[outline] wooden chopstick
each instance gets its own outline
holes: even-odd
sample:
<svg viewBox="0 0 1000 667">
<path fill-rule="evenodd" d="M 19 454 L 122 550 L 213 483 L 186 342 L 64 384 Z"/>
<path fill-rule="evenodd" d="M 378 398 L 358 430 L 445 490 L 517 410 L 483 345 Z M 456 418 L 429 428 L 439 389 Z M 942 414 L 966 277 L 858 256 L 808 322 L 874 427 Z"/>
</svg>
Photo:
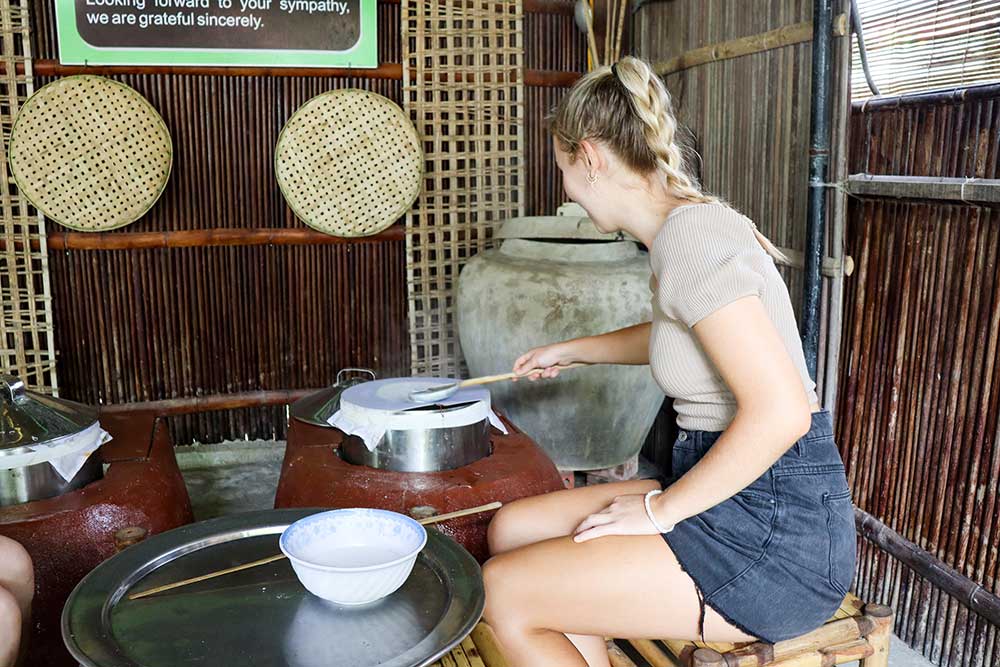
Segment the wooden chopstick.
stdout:
<svg viewBox="0 0 1000 667">
<path fill-rule="evenodd" d="M 287 557 L 283 554 L 278 554 L 251 562 L 160 586 L 127 596 L 129 600 L 136 600 L 169 590 L 263 565 L 281 560 Z M 488 504 L 424 518 L 417 521 L 422 525 L 428 525 L 442 522 L 447 520 L 498 509 L 502 507 L 502 502 L 493 502 Z"/>
</svg>

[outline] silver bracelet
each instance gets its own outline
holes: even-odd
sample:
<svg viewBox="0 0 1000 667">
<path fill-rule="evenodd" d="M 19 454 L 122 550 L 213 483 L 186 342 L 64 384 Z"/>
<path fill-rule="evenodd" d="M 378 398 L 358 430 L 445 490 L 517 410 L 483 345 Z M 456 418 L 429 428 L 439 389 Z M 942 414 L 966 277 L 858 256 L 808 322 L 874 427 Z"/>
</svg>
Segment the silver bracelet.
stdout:
<svg viewBox="0 0 1000 667">
<path fill-rule="evenodd" d="M 644 503 L 645 511 L 649 520 L 659 533 L 669 533 L 674 528 L 674 524 L 667 526 L 661 525 L 654 516 L 651 506 L 651 498 L 662 493 L 662 489 L 653 489 L 646 493 L 644 497 Z"/>
</svg>

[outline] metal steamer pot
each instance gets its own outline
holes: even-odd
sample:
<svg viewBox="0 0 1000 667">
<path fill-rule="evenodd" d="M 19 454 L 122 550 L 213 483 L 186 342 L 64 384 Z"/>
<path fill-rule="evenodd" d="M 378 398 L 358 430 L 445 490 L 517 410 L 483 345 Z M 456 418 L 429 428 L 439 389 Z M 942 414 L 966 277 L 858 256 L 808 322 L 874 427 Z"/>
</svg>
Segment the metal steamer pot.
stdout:
<svg viewBox="0 0 1000 667">
<path fill-rule="evenodd" d="M 471 424 L 439 428 L 389 429 L 373 450 L 369 450 L 360 437 L 345 434 L 338 451 L 340 457 L 348 463 L 397 472 L 438 472 L 466 466 L 491 454 L 490 427 L 488 418 Z M 344 369 L 338 373 L 336 385 L 302 399 L 291 406 L 290 414 L 307 423 L 330 428 L 329 418 L 339 410 L 341 396 L 348 388 L 376 379 L 375 373 L 369 369 Z M 446 414 L 467 408 L 468 403 L 447 406 L 431 405 L 415 407 L 413 411 L 433 411 L 438 414 Z M 369 375 L 371 379 L 345 376 L 352 371 Z"/>
<path fill-rule="evenodd" d="M 341 458 L 349 463 L 400 472 L 437 472 L 463 467 L 490 455 L 489 421 L 485 419 L 476 423 L 463 426 L 427 429 L 388 430 L 374 450 L 369 450 L 361 438 L 351 435 L 346 435 L 340 447 Z M 464 405 L 443 407 L 434 405 L 429 408 L 444 412 L 461 409 Z"/>
<path fill-rule="evenodd" d="M 93 426 L 97 421 L 97 410 L 92 407 L 27 391 L 20 378 L 3 374 L 0 378 L 0 469 L 0 506 L 6 506 L 54 497 L 79 489 L 103 476 L 102 462 L 98 449 L 92 453 L 72 479 L 66 481 L 47 460 L 26 465 L 4 466 L 4 458 L 11 462 L 13 456 L 42 451 L 51 442 Z"/>
</svg>

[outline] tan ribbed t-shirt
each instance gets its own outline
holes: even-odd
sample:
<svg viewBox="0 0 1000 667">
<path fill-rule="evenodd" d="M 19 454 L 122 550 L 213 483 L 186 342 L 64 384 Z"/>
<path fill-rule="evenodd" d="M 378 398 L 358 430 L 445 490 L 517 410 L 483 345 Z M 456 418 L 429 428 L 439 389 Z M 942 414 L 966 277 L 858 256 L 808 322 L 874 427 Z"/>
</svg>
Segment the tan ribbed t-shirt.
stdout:
<svg viewBox="0 0 1000 667">
<path fill-rule="evenodd" d="M 650 344 L 650 365 L 655 381 L 667 395 L 673 397 L 679 427 L 689 430 L 723 431 L 730 424 L 736 412 L 735 398 L 704 351 L 691 328 L 698 322 L 720 308 L 744 296 L 755 295 L 759 297 L 800 373 L 810 403 L 817 402 L 815 384 L 809 376 L 787 288 L 771 258 L 756 239 L 750 220 L 727 206 L 719 204 L 691 204 L 673 210 L 655 239 L 649 255 L 652 270 L 653 316 Z"/>
</svg>

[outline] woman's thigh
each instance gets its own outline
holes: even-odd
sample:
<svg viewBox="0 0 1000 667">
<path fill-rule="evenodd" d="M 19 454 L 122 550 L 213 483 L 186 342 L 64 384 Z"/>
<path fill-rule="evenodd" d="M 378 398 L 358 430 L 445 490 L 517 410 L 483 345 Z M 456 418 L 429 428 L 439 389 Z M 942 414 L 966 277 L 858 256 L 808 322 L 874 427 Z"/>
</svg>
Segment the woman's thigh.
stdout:
<svg viewBox="0 0 1000 667">
<path fill-rule="evenodd" d="M 495 555 L 541 541 L 569 535 L 588 516 L 602 510 L 618 496 L 644 493 L 660 486 L 656 480 L 637 480 L 628 482 L 610 483 L 559 491 L 518 500 L 506 505 L 494 516 L 489 529 L 489 544 L 491 554 Z"/>
<path fill-rule="evenodd" d="M 568 536 L 529 545 L 491 559 L 484 568 L 487 597 L 487 620 L 501 632 L 543 629 L 571 634 L 605 637 L 698 639 L 701 607 L 693 581 L 681 568 L 669 545 L 658 535 L 646 536 L 610 536 L 575 544 Z M 754 639 L 728 623 L 714 610 L 707 607 L 704 624 L 705 638 L 709 641 L 750 641 Z"/>
</svg>

